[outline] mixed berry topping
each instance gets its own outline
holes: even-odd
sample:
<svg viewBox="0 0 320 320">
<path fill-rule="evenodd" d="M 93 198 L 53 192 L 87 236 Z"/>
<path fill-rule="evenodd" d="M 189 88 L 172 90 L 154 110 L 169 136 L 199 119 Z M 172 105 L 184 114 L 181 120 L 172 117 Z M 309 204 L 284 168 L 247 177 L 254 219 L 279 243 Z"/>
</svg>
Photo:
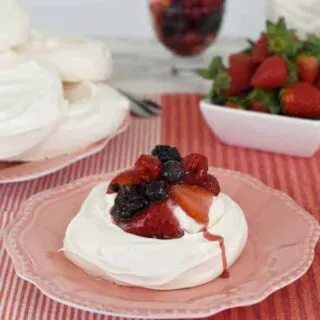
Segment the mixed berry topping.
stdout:
<svg viewBox="0 0 320 320">
<path fill-rule="evenodd" d="M 220 187 L 216 178 L 208 172 L 208 161 L 205 156 L 195 153 L 182 158 L 177 148 L 166 145 L 158 145 L 152 151 L 152 155 L 141 155 L 136 162 L 134 168 L 122 172 L 111 181 L 107 190 L 108 194 L 117 193 L 111 214 L 115 223 L 126 232 L 144 237 L 162 239 L 172 239 L 182 237 L 183 233 L 176 218 L 173 213 L 172 208 L 177 204 L 192 218 L 199 223 L 206 225 L 208 221 L 208 213 L 214 197 L 220 193 Z"/>
</svg>

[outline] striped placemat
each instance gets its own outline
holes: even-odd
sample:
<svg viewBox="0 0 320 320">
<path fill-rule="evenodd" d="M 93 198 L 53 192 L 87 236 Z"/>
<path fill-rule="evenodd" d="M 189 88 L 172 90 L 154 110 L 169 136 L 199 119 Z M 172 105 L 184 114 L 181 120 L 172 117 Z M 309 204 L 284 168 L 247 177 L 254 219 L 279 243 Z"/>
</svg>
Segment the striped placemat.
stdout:
<svg viewBox="0 0 320 320">
<path fill-rule="evenodd" d="M 253 175 L 272 187 L 279 189 L 291 196 L 295 201 L 320 220 L 320 151 L 312 159 L 303 159 L 228 146 L 221 143 L 212 134 L 202 118 L 198 108 L 199 96 L 194 94 L 161 95 L 161 102 L 164 108 L 161 117 L 149 120 L 139 119 L 132 119 L 131 125 L 128 131 L 112 140 L 103 152 L 72 165 L 56 173 L 37 180 L 23 183 L 0 185 L 0 320 L 7 320 L 21 319 L 25 320 L 46 319 L 72 320 L 77 319 L 113 319 L 95 314 L 78 310 L 55 302 L 45 296 L 31 284 L 19 279 L 16 275 L 12 264 L 2 245 L 1 235 L 6 225 L 14 219 L 22 202 L 33 194 L 71 181 L 88 175 L 111 171 L 130 166 L 141 152 L 149 153 L 154 145 L 161 142 L 176 145 L 184 155 L 189 152 L 201 152 L 208 156 L 210 165 L 232 169 Z M 320 309 L 320 244 L 317 245 L 314 263 L 309 270 L 302 278 L 291 285 L 273 294 L 262 302 L 250 307 L 231 309 L 214 316 L 213 320 L 232 319 L 236 320 L 270 319 L 291 320 L 302 319 L 315 320 L 319 319 Z"/>
</svg>

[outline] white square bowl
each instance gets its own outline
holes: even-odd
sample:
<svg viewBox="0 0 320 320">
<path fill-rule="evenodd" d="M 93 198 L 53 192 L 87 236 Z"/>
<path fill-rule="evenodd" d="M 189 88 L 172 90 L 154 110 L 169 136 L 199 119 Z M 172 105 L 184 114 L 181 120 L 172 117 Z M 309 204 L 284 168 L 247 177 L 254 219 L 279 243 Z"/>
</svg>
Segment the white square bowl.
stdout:
<svg viewBox="0 0 320 320">
<path fill-rule="evenodd" d="M 244 147 L 302 157 L 310 157 L 314 155 L 320 147 L 320 120 L 312 120 L 296 118 L 292 118 L 279 115 L 274 115 L 243 110 L 239 110 L 220 106 L 213 104 L 203 99 L 200 104 L 200 109 L 208 125 L 220 140 L 228 144 Z"/>
</svg>

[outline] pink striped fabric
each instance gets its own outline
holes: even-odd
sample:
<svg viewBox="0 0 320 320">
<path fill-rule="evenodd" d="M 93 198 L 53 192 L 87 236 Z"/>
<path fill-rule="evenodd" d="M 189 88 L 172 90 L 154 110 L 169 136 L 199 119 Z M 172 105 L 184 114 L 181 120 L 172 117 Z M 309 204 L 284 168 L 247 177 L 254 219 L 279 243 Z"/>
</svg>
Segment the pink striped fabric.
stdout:
<svg viewBox="0 0 320 320">
<path fill-rule="evenodd" d="M 15 218 L 22 202 L 30 196 L 41 191 L 63 184 L 87 175 L 113 171 L 131 165 L 140 153 L 150 151 L 154 144 L 161 142 L 176 145 L 180 148 L 183 154 L 193 151 L 207 154 L 211 165 L 237 170 L 253 175 L 272 187 L 279 189 L 290 195 L 295 201 L 320 220 L 320 153 L 310 159 L 301 159 L 227 146 L 219 142 L 212 134 L 201 117 L 198 107 L 199 95 L 162 95 L 161 101 L 164 108 L 161 118 L 148 120 L 134 119 L 128 131 L 112 140 L 103 152 L 72 165 L 56 173 L 40 179 L 23 183 L 0 185 L 0 236 L 7 224 Z M 315 261 L 307 273 L 299 280 L 293 284 L 275 293 L 261 303 L 250 307 L 233 309 L 220 313 L 211 319 L 217 320 L 228 319 L 232 320 L 275 319 L 287 320 L 292 319 L 303 319 L 314 320 L 319 319 L 320 309 L 320 245 L 316 249 Z M 121 319 L 119 318 L 105 317 L 95 314 L 74 309 L 55 302 L 45 296 L 32 285 L 18 278 L 15 273 L 11 262 L 3 247 L 0 238 L 0 320 L 24 319 L 28 320 L 43 319 Z"/>
</svg>

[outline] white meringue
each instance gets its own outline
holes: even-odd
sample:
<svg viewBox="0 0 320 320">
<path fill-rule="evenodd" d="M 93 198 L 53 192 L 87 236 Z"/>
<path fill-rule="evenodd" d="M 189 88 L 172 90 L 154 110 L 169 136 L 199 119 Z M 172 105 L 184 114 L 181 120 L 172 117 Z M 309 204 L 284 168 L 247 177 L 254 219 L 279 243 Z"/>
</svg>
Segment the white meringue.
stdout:
<svg viewBox="0 0 320 320">
<path fill-rule="evenodd" d="M 115 132 L 125 120 L 129 112 L 129 101 L 106 84 L 87 82 L 70 85 L 65 88 L 65 97 L 68 103 L 68 113 L 64 122 L 46 139 L 34 148 L 19 156 L 16 160 L 23 161 L 35 161 L 53 157 L 58 155 L 70 153 L 108 136 Z"/>
<path fill-rule="evenodd" d="M 17 4 L 15 0 L 0 0 L 0 52 L 4 52 L 10 49 L 15 46 L 23 44 L 27 40 L 29 33 L 29 21 L 28 17 L 21 7 Z"/>
<path fill-rule="evenodd" d="M 64 100 L 62 84 L 57 74 L 41 66 L 34 61 L 29 61 L 12 52 L 8 52 L 0 56 L 0 160 L 4 161 L 18 155 L 35 146 L 50 134 L 58 125 L 66 113 L 66 105 Z"/>
<path fill-rule="evenodd" d="M 187 215 L 180 212 L 178 218 L 183 228 L 192 231 L 192 233 L 185 232 L 183 238 L 168 240 L 162 240 L 146 238 L 127 233 L 114 224 L 110 215 L 110 211 L 114 203 L 115 195 L 105 195 L 108 183 L 102 183 L 94 188 L 84 202 L 79 212 L 71 221 L 66 231 L 62 250 L 66 257 L 89 274 L 112 281 L 121 285 L 136 286 L 159 290 L 166 290 L 186 288 L 196 286 L 211 281 L 222 273 L 223 269 L 221 249 L 218 242 L 212 242 L 204 239 L 202 230 L 197 229 L 196 224 L 186 220 Z M 248 231 L 246 220 L 241 208 L 230 198 L 223 193 L 214 198 L 210 211 L 210 224 L 208 228 L 209 233 L 223 237 L 226 250 L 228 268 L 235 262 L 241 253 L 247 241 Z"/>
<path fill-rule="evenodd" d="M 28 57 L 37 61 L 42 64 L 51 66 L 58 72 L 62 81 L 67 82 L 96 81 L 103 81 L 109 78 L 112 68 L 111 53 L 102 41 L 80 37 L 54 36 L 44 36 L 39 32 L 33 31 L 30 36 L 29 40 L 23 45 L 17 48 L 18 52 Z"/>
</svg>

